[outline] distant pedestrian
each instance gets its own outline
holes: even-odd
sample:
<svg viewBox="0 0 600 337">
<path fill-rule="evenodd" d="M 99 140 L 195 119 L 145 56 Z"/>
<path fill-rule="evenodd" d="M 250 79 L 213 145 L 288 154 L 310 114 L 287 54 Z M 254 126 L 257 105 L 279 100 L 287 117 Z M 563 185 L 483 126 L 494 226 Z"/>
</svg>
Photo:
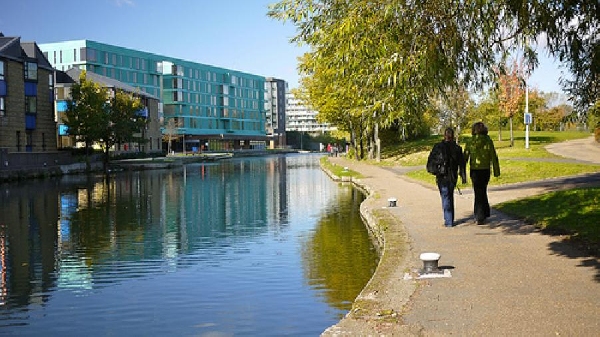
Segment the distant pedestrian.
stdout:
<svg viewBox="0 0 600 337">
<path fill-rule="evenodd" d="M 498 157 L 492 140 L 489 136 L 487 127 L 481 122 L 477 122 L 472 127 L 472 138 L 466 143 L 464 154 L 465 161 L 470 164 L 470 177 L 472 182 L 475 197 L 474 204 L 474 217 L 478 225 L 484 224 L 486 218 L 490 218 L 490 208 L 487 193 L 487 187 L 490 180 L 491 172 L 492 167 L 494 177 L 500 176 L 500 170 Z"/>
<path fill-rule="evenodd" d="M 434 145 L 429 155 L 427 165 L 427 171 L 436 175 L 436 183 L 440 194 L 444 220 L 445 227 L 453 227 L 455 211 L 454 202 L 454 190 L 456 187 L 459 174 L 464 185 L 466 182 L 466 167 L 462 149 L 455 141 L 453 128 L 446 128 L 444 134 L 444 139 L 440 142 Z"/>
</svg>

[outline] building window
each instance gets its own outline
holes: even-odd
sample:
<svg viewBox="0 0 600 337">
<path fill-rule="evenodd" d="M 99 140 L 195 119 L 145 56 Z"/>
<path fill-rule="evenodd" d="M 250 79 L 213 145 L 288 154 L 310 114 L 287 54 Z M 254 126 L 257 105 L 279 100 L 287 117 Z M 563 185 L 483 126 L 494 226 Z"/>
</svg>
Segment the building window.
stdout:
<svg viewBox="0 0 600 337">
<path fill-rule="evenodd" d="M 176 89 L 183 89 L 183 79 L 179 78 L 173 78 L 173 88 Z"/>
<path fill-rule="evenodd" d="M 0 60 L 0 80 L 4 80 L 5 72 L 5 70 L 4 61 Z"/>
<path fill-rule="evenodd" d="M 173 94 L 174 94 L 173 99 L 175 102 L 179 102 L 183 100 L 183 93 L 180 91 L 174 91 Z"/>
<path fill-rule="evenodd" d="M 55 74 L 51 73 L 49 75 L 49 101 L 52 102 L 53 102 L 54 98 L 54 75 Z"/>
<path fill-rule="evenodd" d="M 25 99 L 25 105 L 26 113 L 36 113 L 37 109 L 37 97 L 31 96 L 26 96 Z"/>
<path fill-rule="evenodd" d="M 28 80 L 36 80 L 37 82 L 37 63 L 31 62 L 25 62 L 25 70 L 24 68 L 25 74 L 25 79 Z"/>
<path fill-rule="evenodd" d="M 5 117 L 5 98 L 1 96 L 0 97 L 0 117 Z"/>
<path fill-rule="evenodd" d="M 63 63 L 63 55 L 62 51 L 63 50 L 59 51 L 59 62 L 62 63 Z"/>
</svg>

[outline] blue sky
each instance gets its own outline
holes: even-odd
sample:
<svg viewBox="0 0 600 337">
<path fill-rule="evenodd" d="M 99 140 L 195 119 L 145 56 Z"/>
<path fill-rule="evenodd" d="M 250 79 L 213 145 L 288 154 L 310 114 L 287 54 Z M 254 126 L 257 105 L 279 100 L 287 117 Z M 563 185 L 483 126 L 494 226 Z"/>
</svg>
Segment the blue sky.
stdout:
<svg viewBox="0 0 600 337">
<path fill-rule="evenodd" d="M 297 58 L 308 49 L 290 43 L 289 39 L 295 35 L 295 29 L 291 24 L 273 20 L 266 16 L 267 6 L 277 0 L 177 0 L 173 1 L 143 0 L 0 0 L 0 30 L 7 36 L 20 36 L 24 42 L 34 41 L 39 44 L 70 40 L 86 39 L 149 52 L 264 76 L 271 76 L 286 80 L 291 88 L 297 87 Z M 545 57 L 541 57 L 540 67 L 530 79 L 530 84 L 545 92 L 562 92 L 558 83 L 559 72 L 557 64 Z"/>
</svg>

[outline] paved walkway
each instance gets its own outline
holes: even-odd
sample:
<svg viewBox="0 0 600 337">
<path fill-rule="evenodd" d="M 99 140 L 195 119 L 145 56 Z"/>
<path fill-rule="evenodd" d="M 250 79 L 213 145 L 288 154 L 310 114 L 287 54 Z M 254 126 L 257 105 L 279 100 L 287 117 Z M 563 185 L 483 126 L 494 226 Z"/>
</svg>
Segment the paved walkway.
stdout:
<svg viewBox="0 0 600 337">
<path fill-rule="evenodd" d="M 388 169 L 341 158 L 330 158 L 334 162 L 359 172 L 365 177 L 357 181 L 372 193 L 360 210 L 366 214 L 379 214 L 381 209 L 393 217 L 385 231 L 386 242 L 380 267 L 355 304 L 356 309 L 338 324 L 325 331 L 323 335 L 400 336 L 412 335 L 429 336 L 461 335 L 468 336 L 600 336 L 600 259 L 579 251 L 564 242 L 562 237 L 544 235 L 522 221 L 514 219 L 494 210 L 488 224 L 480 227 L 472 221 L 473 196 L 469 188 L 464 188 L 463 195 L 455 195 L 456 217 L 460 224 L 453 228 L 444 228 L 439 194 L 436 188 L 410 179 L 402 175 L 400 170 Z M 490 204 L 560 189 L 594 185 L 600 186 L 600 173 L 492 189 L 489 193 Z M 579 141 L 552 145 L 549 151 L 600 164 L 600 147 L 587 140 Z M 442 255 L 438 264 L 451 272 L 451 277 L 420 280 L 405 277 L 424 267 L 418 256 L 423 252 L 436 252 Z M 387 200 L 390 196 L 398 199 L 398 207 L 387 207 Z M 391 258 L 396 258 L 391 269 L 385 270 Z M 408 247 L 402 248 L 398 239 L 409 242 Z"/>
</svg>

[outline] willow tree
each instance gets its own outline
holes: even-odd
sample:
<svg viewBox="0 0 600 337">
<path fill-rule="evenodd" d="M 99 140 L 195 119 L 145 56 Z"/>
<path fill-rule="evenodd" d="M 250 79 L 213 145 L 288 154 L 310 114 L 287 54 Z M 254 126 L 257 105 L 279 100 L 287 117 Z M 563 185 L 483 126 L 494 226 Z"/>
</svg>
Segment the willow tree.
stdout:
<svg viewBox="0 0 600 337">
<path fill-rule="evenodd" d="M 495 79 L 493 68 L 499 58 L 503 58 L 517 50 L 522 52 L 530 65 L 537 66 L 537 52 L 530 47 L 540 35 L 545 34 L 549 51 L 563 60 L 581 81 L 572 86 L 597 86 L 599 67 L 581 55 L 587 55 L 594 60 L 598 59 L 596 0 L 574 1 L 556 6 L 549 0 L 527 1 L 520 0 L 412 1 L 388 0 L 284 0 L 270 6 L 269 16 L 295 24 L 298 33 L 291 41 L 309 46 L 310 64 L 300 62 L 301 76 L 322 77 L 319 81 L 332 81 L 326 94 L 343 98 L 351 107 L 339 109 L 338 113 L 366 116 L 369 121 L 388 123 L 405 118 L 418 120 L 430 104 L 429 98 L 434 97 L 449 86 L 462 83 L 469 87 L 481 88 Z M 324 93 L 308 89 L 311 99 Z M 561 15 L 571 20 L 570 26 Z"/>
<path fill-rule="evenodd" d="M 457 142 L 461 134 L 462 130 L 468 129 L 469 118 L 475 105 L 467 89 L 463 86 L 459 86 L 453 87 L 449 87 L 434 100 L 434 107 L 440 122 L 438 127 L 446 127 L 450 126 L 456 129 Z M 441 132 L 444 130 L 437 130 Z"/>
</svg>

